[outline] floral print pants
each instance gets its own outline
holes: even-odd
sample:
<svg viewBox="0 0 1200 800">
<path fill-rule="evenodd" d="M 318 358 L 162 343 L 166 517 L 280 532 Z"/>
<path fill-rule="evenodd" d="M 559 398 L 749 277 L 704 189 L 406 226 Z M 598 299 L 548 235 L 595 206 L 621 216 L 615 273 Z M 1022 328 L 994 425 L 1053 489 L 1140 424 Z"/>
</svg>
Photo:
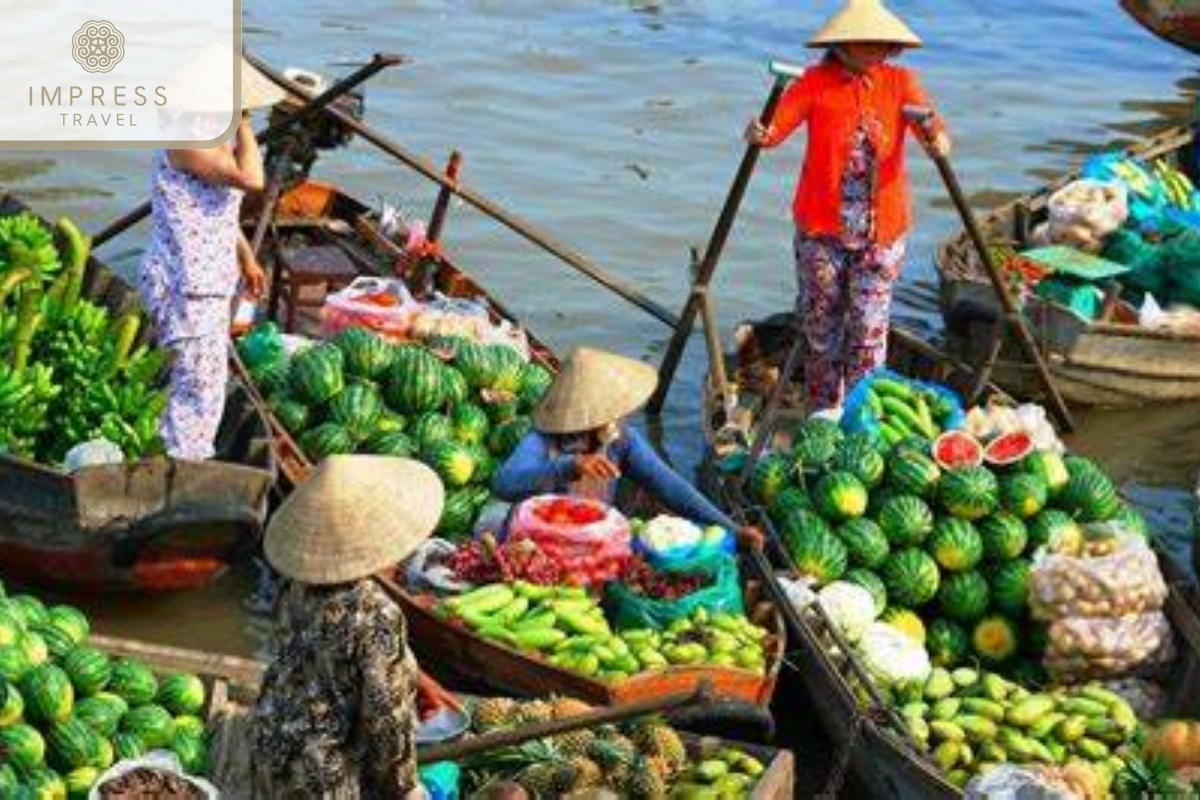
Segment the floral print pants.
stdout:
<svg viewBox="0 0 1200 800">
<path fill-rule="evenodd" d="M 845 394 L 857 380 L 885 363 L 892 290 L 901 268 L 906 244 L 903 239 L 887 246 L 873 244 L 852 248 L 834 237 L 812 236 L 799 231 L 794 242 L 798 285 L 797 313 L 807 349 L 805 364 L 805 387 L 809 413 L 840 407 Z"/>
<path fill-rule="evenodd" d="M 211 335 L 176 340 L 164 346 L 172 353 L 172 361 L 168 402 L 159 428 L 168 456 L 182 460 L 208 460 L 215 455 L 214 444 L 224 409 L 228 370 L 227 338 Z"/>
</svg>

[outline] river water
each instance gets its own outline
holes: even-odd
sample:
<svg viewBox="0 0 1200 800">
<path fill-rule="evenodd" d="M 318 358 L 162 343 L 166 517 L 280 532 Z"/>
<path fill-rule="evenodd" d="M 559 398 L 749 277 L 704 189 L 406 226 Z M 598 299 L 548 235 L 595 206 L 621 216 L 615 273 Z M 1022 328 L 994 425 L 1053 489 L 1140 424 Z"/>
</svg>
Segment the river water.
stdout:
<svg viewBox="0 0 1200 800">
<path fill-rule="evenodd" d="M 686 293 L 688 248 L 706 240 L 741 153 L 740 130 L 761 105 L 769 84 L 768 59 L 811 59 L 802 42 L 837 3 L 769 0 L 634 2 L 567 0 L 253 0 L 245 4 L 245 42 L 273 65 L 301 67 L 337 77 L 377 52 L 404 53 L 412 62 L 375 78 L 367 89 L 367 122 L 440 163 L 453 147 L 465 152 L 465 182 L 560 237 L 672 309 L 681 305 Z M 898 0 L 894 3 L 928 45 L 904 58 L 919 70 L 956 138 L 955 162 L 962 182 L 980 207 L 1020 192 L 1078 163 L 1085 151 L 1150 133 L 1190 114 L 1197 78 L 1195 58 L 1154 39 L 1125 18 L 1113 1 Z M 464 207 L 454 206 L 445 239 L 453 254 L 556 348 L 589 342 L 657 361 L 669 333 L 662 325 Z M 721 327 L 782 308 L 793 292 L 788 204 L 802 145 L 798 140 L 763 158 L 714 285 Z M 1200 463 L 1200 416 L 1195 408 L 1167 408 L 1144 412 L 1088 414 L 1074 446 L 1099 458 L 1136 493 L 1180 526 L 1186 493 Z M 149 154 L 145 151 L 66 153 L 46 151 L 0 157 L 0 182 L 46 216 L 69 214 L 94 231 L 144 198 Z M 84 601 L 106 631 L 235 653 L 253 653 L 261 643 L 261 627 L 240 610 L 251 577 L 234 574 L 209 591 L 173 598 Z M 371 202 L 386 199 L 412 214 L 426 217 L 434 194 L 428 185 L 361 141 L 321 162 L 317 173 Z M 919 217 L 904 281 L 917 286 L 932 280 L 931 249 L 956 226 L 931 166 L 912 152 Z M 696 417 L 704 352 L 695 340 L 668 405 L 666 442 L 677 463 L 691 465 L 701 452 Z M 147 232 L 144 225 L 105 247 L 101 254 L 129 270 Z M 916 303 L 898 312 L 917 323 L 935 325 L 929 307 Z"/>
</svg>

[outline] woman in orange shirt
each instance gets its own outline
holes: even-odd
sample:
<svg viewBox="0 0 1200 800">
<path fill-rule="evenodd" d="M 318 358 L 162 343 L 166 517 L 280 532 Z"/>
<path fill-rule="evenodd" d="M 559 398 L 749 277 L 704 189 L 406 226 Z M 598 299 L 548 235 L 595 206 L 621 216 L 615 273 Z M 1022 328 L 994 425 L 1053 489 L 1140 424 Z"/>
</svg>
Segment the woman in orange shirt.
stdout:
<svg viewBox="0 0 1200 800">
<path fill-rule="evenodd" d="M 782 144 L 803 122 L 808 124 L 808 145 L 793 208 L 796 226 L 795 251 L 799 289 L 797 307 L 807 347 L 806 390 L 809 413 L 839 408 L 846 392 L 859 378 L 884 364 L 893 284 L 900 272 L 912 215 L 903 155 L 908 123 L 903 112 L 906 106 L 928 107 L 928 100 L 913 71 L 886 63 L 906 48 L 921 46 L 920 38 L 877 0 L 850 0 L 808 44 L 826 49 L 826 55 L 788 87 L 769 126 L 753 121 L 746 131 L 747 141 L 769 148 Z M 930 137 L 920 137 L 927 147 L 946 155 L 950 145 L 944 129 L 935 117 Z"/>
</svg>

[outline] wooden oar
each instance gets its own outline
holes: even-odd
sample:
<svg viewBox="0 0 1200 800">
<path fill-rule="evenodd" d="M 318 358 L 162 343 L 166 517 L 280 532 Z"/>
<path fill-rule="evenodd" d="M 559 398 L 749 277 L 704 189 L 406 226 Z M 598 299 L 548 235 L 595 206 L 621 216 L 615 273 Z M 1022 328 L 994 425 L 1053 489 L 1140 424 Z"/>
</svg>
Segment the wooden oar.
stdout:
<svg viewBox="0 0 1200 800">
<path fill-rule="evenodd" d="M 451 742 L 418 747 L 417 757 L 419 765 L 447 761 L 459 761 L 470 756 L 497 749 L 516 746 L 530 741 L 559 735 L 575 730 L 592 728 L 608 724 L 616 724 L 640 717 L 657 714 L 690 705 L 707 703 L 713 699 L 709 682 L 703 679 L 692 691 L 651 698 L 631 703 L 602 708 L 550 721 L 534 723 L 511 729 L 501 730 Z"/>
<path fill-rule="evenodd" d="M 701 312 L 703 303 L 742 202 L 744 195 L 757 163 L 762 146 L 748 143 L 694 279 L 692 288 L 672 335 L 659 372 L 659 384 L 647 407 L 648 414 L 658 414 L 662 409 L 697 316 Z M 765 126 L 770 124 L 781 96 L 788 82 L 800 74 L 801 68 L 774 60 L 770 65 L 774 81 L 759 117 L 759 122 Z M 724 392 L 724 385 L 717 389 Z"/>
<path fill-rule="evenodd" d="M 331 103 L 386 68 L 403 63 L 407 60 L 403 56 L 388 54 L 376 54 L 371 61 L 311 99 L 303 96 L 307 101 L 304 107 L 281 121 L 269 126 L 256 136 L 260 144 L 268 144 L 295 125 L 302 124 L 313 118 Z M 150 214 L 151 206 L 149 202 L 145 202 L 93 235 L 93 246 L 98 247 L 128 230 Z"/>
<path fill-rule="evenodd" d="M 1051 411 L 1066 432 L 1072 432 L 1075 428 L 1072 416 L 1056 386 L 1039 349 L 997 266 L 948 158 L 930 149 L 930 156 L 937 168 L 945 186 L 984 267 L 1002 308 L 1005 321 L 1014 332 L 1025 355 L 1035 367 L 1040 381 L 1049 398 Z M 932 135 L 931 125 L 933 113 L 930 109 L 907 105 L 903 111 L 906 118 L 917 125 L 927 139 Z"/>
</svg>

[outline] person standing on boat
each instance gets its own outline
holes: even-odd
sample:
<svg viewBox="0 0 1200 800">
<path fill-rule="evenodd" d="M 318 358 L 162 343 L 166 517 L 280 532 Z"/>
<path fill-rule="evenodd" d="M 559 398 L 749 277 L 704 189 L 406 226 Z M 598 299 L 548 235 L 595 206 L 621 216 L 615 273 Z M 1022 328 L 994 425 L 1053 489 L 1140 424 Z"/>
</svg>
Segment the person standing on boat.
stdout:
<svg viewBox="0 0 1200 800">
<path fill-rule="evenodd" d="M 289 497 L 271 519 L 263 544 L 268 561 L 283 578 L 276 604 L 273 654 L 249 725 L 252 795 L 256 798 L 384 798 L 421 797 L 416 758 L 418 668 L 408 646 L 403 612 L 371 576 L 395 567 L 429 537 L 439 521 L 445 489 L 431 468 L 412 460 L 373 456 L 331 456 Z"/>
<path fill-rule="evenodd" d="M 251 296 L 262 296 L 267 280 L 240 228 L 240 208 L 244 193 L 261 191 L 264 184 L 263 160 L 249 119 L 249 109 L 272 105 L 285 96 L 244 59 L 242 65 L 243 113 L 233 140 L 210 150 L 162 150 L 154 155 L 151 180 L 152 231 L 149 248 L 142 262 L 139 277 L 139 292 L 155 326 L 158 343 L 172 354 L 168 403 L 159 427 L 167 454 L 176 459 L 205 460 L 214 456 L 214 442 L 224 407 L 228 368 L 228 341 L 232 301 L 240 280 Z"/>
<path fill-rule="evenodd" d="M 573 351 L 533 414 L 535 430 L 523 438 L 493 478 L 493 492 L 501 499 L 512 504 L 543 493 L 566 494 L 614 503 L 619 479 L 626 478 L 674 514 L 700 524 L 716 525 L 735 532 L 739 527 L 661 459 L 646 439 L 625 421 L 646 403 L 657 385 L 657 371 L 642 362 L 584 346 Z M 761 535 L 748 528 L 743 532 L 755 539 Z"/>
<path fill-rule="evenodd" d="M 903 114 L 906 106 L 927 108 L 930 103 L 914 72 L 887 62 L 905 49 L 921 46 L 921 40 L 878 0 L 850 0 L 807 44 L 826 49 L 825 56 L 788 87 L 769 126 L 752 120 L 745 133 L 748 142 L 771 149 L 783 143 L 802 123 L 808 126 L 807 150 L 792 210 L 796 224 L 795 255 L 799 290 L 796 309 L 807 349 L 805 368 L 807 402 L 811 413 L 839 408 L 848 389 L 862 376 L 885 364 L 892 291 L 900 272 L 911 221 L 910 197 L 904 158 L 905 137 L 910 125 Z M 942 124 L 934 118 L 931 136 L 917 135 L 930 151 L 948 155 L 951 143 Z"/>
</svg>

